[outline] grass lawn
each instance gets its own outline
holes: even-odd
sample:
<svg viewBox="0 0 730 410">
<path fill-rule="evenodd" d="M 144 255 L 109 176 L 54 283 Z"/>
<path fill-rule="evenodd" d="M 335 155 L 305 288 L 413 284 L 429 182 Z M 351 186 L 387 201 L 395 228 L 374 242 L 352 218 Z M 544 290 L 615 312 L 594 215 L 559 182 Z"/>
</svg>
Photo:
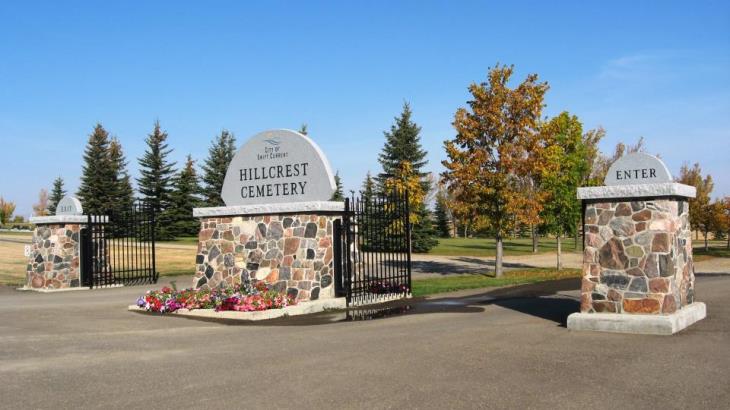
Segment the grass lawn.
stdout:
<svg viewBox="0 0 730 410">
<path fill-rule="evenodd" d="M 12 242 L 0 241 L 0 285 L 21 286 L 25 283 L 26 277 L 26 259 L 24 255 L 24 248 L 25 244 Z M 160 247 L 156 247 L 156 261 L 157 269 L 161 276 L 167 276 L 188 275 L 190 280 L 190 286 L 192 283 L 192 277 L 195 271 L 195 262 L 196 248 L 192 246 L 188 249 L 184 249 Z"/>
<path fill-rule="evenodd" d="M 163 244 L 174 244 L 183 245 L 187 244 L 192 245 L 196 245 L 197 247 L 198 242 L 198 238 L 197 236 L 194 236 L 190 237 L 178 237 L 173 240 L 169 241 L 158 241 L 158 243 Z"/>
<path fill-rule="evenodd" d="M 4 236 L 4 235 L 8 236 L 23 237 L 32 238 L 32 232 L 28 231 L 5 230 L 4 230 L 0 232 L 0 236 Z"/>
<path fill-rule="evenodd" d="M 576 278 L 581 276 L 581 271 L 578 269 L 563 269 L 561 272 L 554 269 L 539 269 L 532 269 L 518 270 L 506 272 L 502 278 L 496 278 L 491 276 L 479 275 L 463 275 L 451 277 L 415 279 L 412 282 L 412 292 L 413 296 L 420 296 L 460 290 L 494 287 L 531 283 L 570 278 Z"/>
<path fill-rule="evenodd" d="M 433 255 L 452 256 L 476 256 L 491 257 L 496 255 L 496 241 L 492 238 L 438 238 L 439 244 L 428 253 Z M 532 238 L 519 238 L 517 239 L 505 239 L 503 243 L 505 255 L 511 256 L 532 254 Z M 540 238 L 538 246 L 538 252 L 556 252 L 557 244 L 555 238 Z M 580 249 L 576 250 L 574 238 L 564 238 L 562 242 L 562 252 L 580 252 Z"/>
<path fill-rule="evenodd" d="M 14 286 L 21 285 L 25 282 L 25 273 L 27 261 L 24 255 L 24 248 L 25 244 L 8 242 L 0 242 L 0 285 L 10 285 Z"/>
<path fill-rule="evenodd" d="M 708 241 L 709 249 L 705 252 L 703 240 L 693 240 L 693 256 L 695 261 L 705 260 L 716 257 L 730 258 L 730 249 L 727 248 L 727 241 Z"/>
</svg>

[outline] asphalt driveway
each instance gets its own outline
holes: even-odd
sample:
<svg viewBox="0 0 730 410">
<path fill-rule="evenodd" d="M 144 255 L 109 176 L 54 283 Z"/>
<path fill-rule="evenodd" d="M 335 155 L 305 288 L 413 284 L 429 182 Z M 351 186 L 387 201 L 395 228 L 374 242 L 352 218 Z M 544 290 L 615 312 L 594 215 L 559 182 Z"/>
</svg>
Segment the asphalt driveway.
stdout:
<svg viewBox="0 0 730 410">
<path fill-rule="evenodd" d="M 708 304 L 708 318 L 672 337 L 571 332 L 564 327 L 566 315 L 578 309 L 578 281 L 571 280 L 488 291 L 470 291 L 427 300 L 414 300 L 382 310 L 362 310 L 347 315 L 337 312 L 254 325 L 234 325 L 181 318 L 144 315 L 124 310 L 145 289 L 141 287 L 48 294 L 24 293 L 0 287 L 0 408 L 14 409 L 119 408 L 452 408 L 726 408 L 730 400 L 730 276 L 702 276 L 697 279 L 697 297 Z"/>
</svg>

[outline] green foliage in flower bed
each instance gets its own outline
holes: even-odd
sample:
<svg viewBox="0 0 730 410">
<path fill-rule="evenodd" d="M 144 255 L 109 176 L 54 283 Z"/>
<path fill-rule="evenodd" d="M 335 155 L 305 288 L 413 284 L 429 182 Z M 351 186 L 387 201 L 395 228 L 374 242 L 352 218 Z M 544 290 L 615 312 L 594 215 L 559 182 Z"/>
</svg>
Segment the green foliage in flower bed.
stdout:
<svg viewBox="0 0 730 410">
<path fill-rule="evenodd" d="M 136 305 L 146 310 L 161 313 L 170 313 L 182 309 L 214 309 L 218 311 L 261 311 L 271 309 L 277 309 L 296 304 L 296 301 L 285 294 L 271 289 L 263 282 L 252 283 L 247 281 L 240 285 L 208 289 L 187 289 L 179 291 L 169 287 L 164 287 L 158 291 L 149 291 L 138 299 Z"/>
</svg>

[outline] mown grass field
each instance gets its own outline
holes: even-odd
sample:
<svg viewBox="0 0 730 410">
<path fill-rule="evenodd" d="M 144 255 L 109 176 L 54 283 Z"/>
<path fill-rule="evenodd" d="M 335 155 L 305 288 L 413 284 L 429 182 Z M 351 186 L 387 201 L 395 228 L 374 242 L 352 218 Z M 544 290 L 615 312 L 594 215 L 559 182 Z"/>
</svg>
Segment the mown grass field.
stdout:
<svg viewBox="0 0 730 410">
<path fill-rule="evenodd" d="M 20 286 L 25 283 L 26 260 L 24 256 L 24 244 L 30 243 L 31 237 L 30 233 L 16 233 L 0 232 L 0 285 Z M 192 277 L 195 269 L 196 242 L 181 243 L 170 242 L 177 245 L 185 245 L 172 247 L 166 246 L 167 243 L 160 243 L 156 248 L 156 255 L 157 269 L 161 276 L 173 276 L 184 275 Z M 20 243 L 4 241 L 2 239 L 17 241 L 26 241 L 27 243 Z"/>
<path fill-rule="evenodd" d="M 496 240 L 489 238 L 438 238 L 439 244 L 428 253 L 428 254 L 446 256 L 474 256 L 491 257 L 496 255 Z M 532 253 L 532 238 L 504 239 L 504 252 L 506 256 L 527 255 Z M 538 246 L 538 252 L 556 252 L 557 246 L 557 241 L 553 238 L 540 238 Z M 566 238 L 562 240 L 562 252 L 581 252 L 575 248 L 575 240 L 572 238 Z"/>
<path fill-rule="evenodd" d="M 460 290 L 473 289 L 532 283 L 554 280 L 572 278 L 576 278 L 581 276 L 581 270 L 577 269 L 564 269 L 560 271 L 553 269 L 525 269 L 505 272 L 504 276 L 500 278 L 496 278 L 492 276 L 480 275 L 463 275 L 451 277 L 435 278 L 413 279 L 412 284 L 412 292 L 413 296 L 421 296 Z"/>
<path fill-rule="evenodd" d="M 18 243 L 4 242 L 0 242 L 0 285 L 23 285 L 25 278 L 26 260 L 24 256 L 24 244 Z"/>
<path fill-rule="evenodd" d="M 730 258 L 730 248 L 727 247 L 727 241 L 708 241 L 709 248 L 706 252 L 704 248 L 704 243 L 701 239 L 700 241 L 694 241 L 693 246 L 693 256 L 696 261 L 706 260 L 715 257 Z"/>
</svg>

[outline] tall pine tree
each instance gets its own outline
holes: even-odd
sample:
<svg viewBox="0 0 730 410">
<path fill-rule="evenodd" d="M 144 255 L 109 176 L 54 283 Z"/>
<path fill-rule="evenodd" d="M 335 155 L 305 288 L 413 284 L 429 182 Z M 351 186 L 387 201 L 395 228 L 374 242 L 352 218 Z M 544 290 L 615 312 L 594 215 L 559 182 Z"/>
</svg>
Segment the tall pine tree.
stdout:
<svg viewBox="0 0 730 410">
<path fill-rule="evenodd" d="M 48 210 L 50 215 L 55 215 L 57 206 L 60 201 L 66 194 L 64 187 L 64 183 L 63 179 L 59 176 L 53 181 L 53 185 L 49 199 L 48 204 Z"/>
<path fill-rule="evenodd" d="M 436 195 L 434 214 L 436 221 L 436 230 L 439 237 L 444 238 L 449 238 L 451 235 L 451 222 L 448 213 L 448 207 L 446 193 L 440 188 Z"/>
<path fill-rule="evenodd" d="M 359 236 L 362 242 L 361 247 L 363 251 L 368 251 L 377 250 L 372 242 L 378 242 L 373 240 L 374 235 L 371 233 L 377 231 L 378 221 L 374 218 L 362 218 L 359 222 Z M 374 208 L 375 203 L 374 199 L 376 194 L 376 184 L 369 170 L 368 171 L 360 192 L 362 203 L 368 213 L 374 212 Z"/>
<path fill-rule="evenodd" d="M 174 179 L 170 205 L 161 217 L 161 221 L 169 224 L 169 234 L 174 237 L 187 236 L 194 236 L 198 234 L 200 225 L 196 218 L 193 217 L 193 208 L 200 206 L 201 202 L 199 195 L 200 189 L 194 161 L 189 154 L 184 166 L 177 174 Z"/>
<path fill-rule="evenodd" d="M 109 156 L 114 175 L 114 188 L 113 197 L 115 198 L 114 209 L 117 212 L 128 212 L 131 208 L 134 202 L 134 191 L 131 182 L 131 178 L 127 170 L 128 163 L 124 154 L 121 144 L 117 138 L 112 138 L 110 142 L 109 151 Z"/>
<path fill-rule="evenodd" d="M 376 191 L 376 187 L 375 182 L 371 175 L 370 171 L 368 171 L 365 179 L 362 186 L 361 195 L 364 202 L 369 203 L 372 199 Z"/>
<path fill-rule="evenodd" d="M 225 204 L 221 197 L 221 193 L 226 173 L 229 165 L 235 154 L 235 135 L 224 129 L 219 136 L 215 138 L 209 149 L 209 153 L 202 167 L 203 173 L 202 179 L 203 185 L 202 192 L 204 201 L 206 206 L 223 206 Z"/>
<path fill-rule="evenodd" d="M 301 134 L 306 136 L 307 134 L 308 136 L 308 127 L 306 123 L 303 123 L 298 131 Z"/>
<path fill-rule="evenodd" d="M 90 136 L 83 156 L 84 162 L 82 169 L 81 183 L 77 195 L 82 203 L 85 213 L 100 215 L 108 214 L 114 207 L 115 173 L 109 155 L 110 142 L 108 133 L 99 122 Z"/>
<path fill-rule="evenodd" d="M 395 124 L 392 125 L 390 131 L 383 132 L 386 140 L 382 151 L 378 157 L 384 171 L 377 176 L 379 187 L 382 190 L 387 179 L 392 178 L 396 175 L 401 167 L 403 162 L 408 162 L 415 173 L 418 173 L 424 184 L 423 188 L 425 192 L 429 188 L 426 179 L 427 174 L 421 170 L 427 163 L 426 157 L 427 153 L 421 146 L 419 132 L 420 134 L 421 128 L 411 120 L 412 112 L 408 103 L 404 103 L 402 112 L 400 116 L 395 118 Z"/>
<path fill-rule="evenodd" d="M 343 188 L 340 176 L 339 175 L 339 171 L 337 171 L 334 177 L 335 181 L 336 189 L 332 196 L 330 200 L 333 201 L 344 201 L 345 197 L 344 198 Z"/>
<path fill-rule="evenodd" d="M 140 171 L 141 177 L 137 180 L 139 191 L 148 205 L 152 207 L 158 214 L 169 206 L 172 178 L 175 172 L 174 167 L 175 163 L 169 161 L 168 157 L 172 150 L 168 146 L 167 142 L 168 134 L 161 129 L 159 121 L 155 121 L 153 130 L 146 139 L 147 149 L 143 155 L 139 160 Z"/>
<path fill-rule="evenodd" d="M 408 103 L 404 103 L 401 115 L 395 118 L 395 122 L 389 131 L 384 132 L 386 142 L 378 159 L 384 171 L 378 175 L 378 188 L 380 192 L 386 192 L 389 186 L 398 186 L 397 180 L 403 182 L 415 177 L 421 182 L 408 190 L 411 201 L 411 210 L 412 232 L 411 245 L 414 252 L 427 252 L 439 242 L 435 238 L 430 213 L 425 204 L 426 195 L 431 188 L 426 173 L 422 169 L 427 163 L 426 157 L 427 153 L 422 147 L 420 141 L 420 127 L 411 120 L 412 112 Z M 409 175 L 404 175 L 405 171 Z"/>
</svg>

